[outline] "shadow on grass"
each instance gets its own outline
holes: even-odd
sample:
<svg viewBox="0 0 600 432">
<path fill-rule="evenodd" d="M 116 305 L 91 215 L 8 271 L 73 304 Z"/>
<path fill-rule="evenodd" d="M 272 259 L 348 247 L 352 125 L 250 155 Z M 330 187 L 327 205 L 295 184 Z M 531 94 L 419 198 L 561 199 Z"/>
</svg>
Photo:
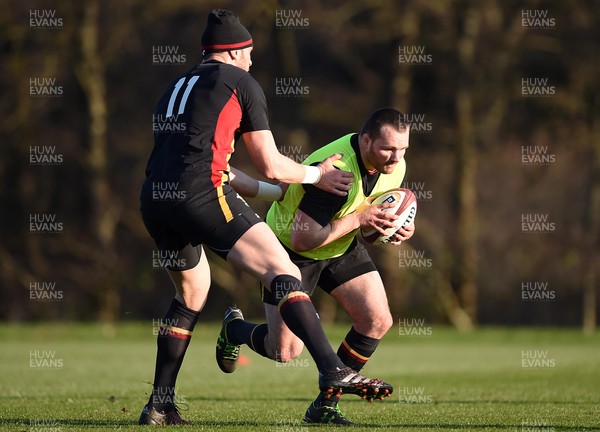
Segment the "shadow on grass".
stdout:
<svg viewBox="0 0 600 432">
<path fill-rule="evenodd" d="M 600 402 L 596 401 L 566 401 L 562 400 L 558 401 L 518 400 L 474 400 L 454 401 L 436 401 L 432 403 L 435 404 L 504 404 L 516 404 L 520 405 L 527 404 L 531 405 L 536 404 L 547 404 L 570 405 L 598 405 Z M 410 404 L 404 404 L 407 405 L 412 405 Z"/>
<path fill-rule="evenodd" d="M 3 425 L 24 426 L 29 427 L 31 431 L 40 430 L 59 430 L 60 427 L 72 426 L 103 427 L 112 428 L 126 426 L 131 426 L 134 424 L 129 420 L 125 419 L 119 420 L 106 420 L 74 419 L 38 419 L 34 420 L 30 419 L 18 419 L 1 419 L 0 423 Z"/>
<path fill-rule="evenodd" d="M 32 431 L 39 430 L 60 430 L 61 427 L 74 427 L 78 426 L 92 428 L 90 427 L 106 428 L 113 429 L 123 427 L 138 427 L 137 421 L 128 420 L 130 419 L 114 420 L 86 419 L 54 419 L 36 420 L 32 424 L 30 419 L 21 419 L 9 418 L 7 419 L 0 419 L 0 424 L 4 426 L 28 426 Z M 290 426 L 289 422 L 285 424 L 274 422 L 275 423 L 244 421 L 193 421 L 190 426 L 197 427 L 208 426 L 221 427 L 232 426 L 255 427 L 284 426 Z M 296 426 L 310 426 L 305 423 L 301 424 L 299 422 Z"/>
<path fill-rule="evenodd" d="M 436 430 L 447 430 L 451 429 L 464 430 L 485 430 L 489 429 L 502 430 L 521 430 L 522 425 L 508 424 L 435 424 L 419 423 L 409 424 L 405 423 L 387 424 L 364 424 L 360 423 L 355 425 L 359 428 L 391 430 L 413 429 Z M 291 432 L 298 428 L 320 428 L 324 425 L 290 422 L 219 421 L 193 421 L 190 427 L 209 427 L 217 429 L 225 427 L 245 427 L 268 428 L 274 427 L 279 428 L 286 428 Z M 53 429 L 63 427 L 94 427 L 112 429 L 119 427 L 132 427 L 138 424 L 129 420 L 101 420 L 79 419 L 54 419 L 44 421 L 43 427 Z M 599 431 L 600 427 L 586 426 L 571 426 L 543 425 L 544 430 L 553 430 Z M 22 419 L 2 419 L 1 424 L 8 426 L 31 426 L 30 420 Z M 33 427 L 42 427 L 38 425 Z"/>
<path fill-rule="evenodd" d="M 554 405 L 599 405 L 600 401 L 587 401 L 541 400 L 435 400 L 431 405 L 462 404 L 504 404 L 527 405 L 543 405 L 547 404 Z M 204 396 L 185 397 L 189 401 L 231 402 L 234 401 L 264 401 L 271 402 L 275 400 L 293 402 L 304 402 L 309 404 L 315 399 L 311 399 L 304 397 L 274 397 L 270 396 L 258 397 L 254 396 L 242 397 L 234 397 L 228 396 L 224 397 Z M 347 398 L 343 399 L 343 404 L 352 403 L 356 403 L 361 404 L 368 403 L 357 397 L 353 398 Z M 397 403 L 399 399 L 392 397 L 383 401 L 374 401 L 375 404 L 380 403 L 388 404 L 393 403 Z M 404 403 L 401 405 L 424 405 L 422 404 L 416 404 Z"/>
<path fill-rule="evenodd" d="M 556 431 L 564 430 L 587 431 L 598 431 L 600 428 L 589 426 L 591 427 L 581 426 L 561 426 L 545 425 L 541 427 L 533 426 L 524 426 L 520 424 L 516 425 L 494 424 L 388 424 L 384 425 L 378 424 L 357 424 L 358 427 L 362 428 L 385 429 L 402 429 L 406 428 L 430 430 L 440 430 L 459 429 L 470 430 L 503 429 L 516 431 L 525 430 Z"/>
</svg>

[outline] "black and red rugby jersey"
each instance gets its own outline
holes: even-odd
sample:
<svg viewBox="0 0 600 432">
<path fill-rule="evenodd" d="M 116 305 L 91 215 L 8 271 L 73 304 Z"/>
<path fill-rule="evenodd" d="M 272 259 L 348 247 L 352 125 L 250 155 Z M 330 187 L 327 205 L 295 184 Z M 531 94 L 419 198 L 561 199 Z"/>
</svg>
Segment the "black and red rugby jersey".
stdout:
<svg viewBox="0 0 600 432">
<path fill-rule="evenodd" d="M 228 179 L 229 166 L 228 161 L 234 150 L 235 140 L 242 134 L 250 131 L 269 130 L 266 100 L 263 90 L 253 77 L 243 69 L 216 61 L 208 61 L 196 66 L 172 82 L 161 97 L 153 117 L 154 147 L 146 168 L 146 180 L 142 189 L 142 201 L 151 200 L 153 184 L 164 182 L 176 184 L 178 190 L 183 190 L 189 194 L 203 194 L 222 186 Z"/>
</svg>

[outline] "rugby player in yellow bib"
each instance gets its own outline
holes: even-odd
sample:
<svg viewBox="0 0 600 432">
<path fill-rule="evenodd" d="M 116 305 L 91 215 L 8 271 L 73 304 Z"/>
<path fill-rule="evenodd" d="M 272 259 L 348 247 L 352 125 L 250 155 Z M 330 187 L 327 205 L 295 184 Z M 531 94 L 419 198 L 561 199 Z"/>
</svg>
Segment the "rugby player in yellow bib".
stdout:
<svg viewBox="0 0 600 432">
<path fill-rule="evenodd" d="M 409 128 L 401 113 L 391 108 L 384 108 L 373 112 L 359 133 L 349 134 L 312 153 L 302 164 L 309 165 L 317 164 L 332 154 L 343 154 L 334 164 L 338 169 L 354 173 L 355 180 L 346 197 L 321 191 L 312 185 L 291 184 L 282 200 L 273 203 L 265 220 L 302 273 L 302 291 L 311 295 L 317 285 L 334 297 L 350 316 L 353 325 L 338 349 L 337 355 L 348 366 L 358 373 L 373 354 L 380 340 L 393 323 L 383 282 L 367 251 L 356 238 L 361 228 L 375 228 L 379 231 L 391 226 L 397 216 L 380 211 L 388 204 L 376 206 L 360 205 L 370 198 L 401 185 L 406 167 L 404 156 L 409 146 Z M 263 287 L 263 297 L 268 324 L 255 324 L 244 321 L 241 311 L 233 307 L 227 311 L 220 336 L 232 345 L 246 344 L 257 353 L 280 362 L 289 362 L 303 351 L 303 342 L 291 332 L 281 318 L 277 305 L 280 301 L 275 293 Z M 305 421 L 315 423 L 352 424 L 337 407 L 340 394 L 328 394 L 320 393 L 305 414 Z M 412 236 L 415 228 L 412 224 L 399 230 L 390 243 L 395 246 Z M 383 399 L 394 390 L 389 386 L 380 390 L 378 395 L 367 395 L 365 399 Z M 222 366 L 223 371 L 230 372 L 235 368 L 227 369 Z M 224 363 L 217 357 L 220 366 Z"/>
</svg>

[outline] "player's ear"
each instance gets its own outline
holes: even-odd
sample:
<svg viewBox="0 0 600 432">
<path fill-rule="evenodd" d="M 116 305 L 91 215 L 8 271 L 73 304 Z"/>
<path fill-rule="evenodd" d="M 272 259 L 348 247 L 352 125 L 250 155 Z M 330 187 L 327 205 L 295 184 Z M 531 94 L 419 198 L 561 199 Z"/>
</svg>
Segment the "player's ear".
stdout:
<svg viewBox="0 0 600 432">
<path fill-rule="evenodd" d="M 361 139 L 363 140 L 365 146 L 370 147 L 372 143 L 372 140 L 369 134 L 367 133 L 365 133 L 361 135 Z"/>
</svg>

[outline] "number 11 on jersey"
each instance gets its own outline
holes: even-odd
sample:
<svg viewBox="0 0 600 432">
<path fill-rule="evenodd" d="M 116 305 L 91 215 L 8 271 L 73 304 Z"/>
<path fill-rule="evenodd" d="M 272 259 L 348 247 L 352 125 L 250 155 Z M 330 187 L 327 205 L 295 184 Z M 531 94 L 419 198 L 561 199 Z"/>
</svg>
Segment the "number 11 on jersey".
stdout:
<svg viewBox="0 0 600 432">
<path fill-rule="evenodd" d="M 173 110 L 177 96 L 185 81 L 187 77 L 182 77 L 175 85 L 173 92 L 170 97 L 167 109 L 166 116 L 171 118 L 173 115 Z M 190 94 L 193 87 L 198 80 L 200 76 L 194 76 L 189 79 L 185 91 L 180 101 L 178 110 L 177 114 L 183 114 L 187 100 Z"/>
</svg>

